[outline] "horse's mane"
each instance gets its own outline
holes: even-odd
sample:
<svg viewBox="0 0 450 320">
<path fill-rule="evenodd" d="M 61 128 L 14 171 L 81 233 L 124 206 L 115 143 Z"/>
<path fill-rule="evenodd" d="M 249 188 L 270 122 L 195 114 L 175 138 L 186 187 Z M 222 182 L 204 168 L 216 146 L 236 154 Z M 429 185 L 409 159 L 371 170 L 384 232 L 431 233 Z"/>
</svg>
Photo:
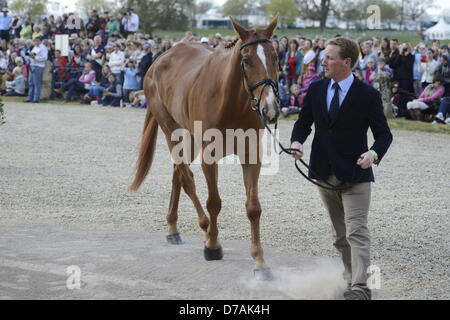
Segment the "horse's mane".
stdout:
<svg viewBox="0 0 450 320">
<path fill-rule="evenodd" d="M 236 39 L 232 41 L 232 42 L 225 45 L 224 48 L 226 49 L 230 49 L 234 47 L 238 41 L 239 39 L 237 36 Z"/>
</svg>

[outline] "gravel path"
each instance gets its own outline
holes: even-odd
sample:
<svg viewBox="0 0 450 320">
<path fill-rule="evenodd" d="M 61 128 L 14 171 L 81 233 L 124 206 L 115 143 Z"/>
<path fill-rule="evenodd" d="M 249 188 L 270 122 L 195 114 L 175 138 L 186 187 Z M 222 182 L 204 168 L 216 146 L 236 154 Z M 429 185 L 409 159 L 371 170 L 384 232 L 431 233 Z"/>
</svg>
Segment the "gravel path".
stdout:
<svg viewBox="0 0 450 320">
<path fill-rule="evenodd" d="M 130 193 L 127 188 L 131 182 L 145 110 L 124 109 L 70 105 L 41 104 L 37 105 L 7 102 L 5 107 L 8 123 L 0 127 L 0 226 L 8 226 L 42 224 L 88 229 L 123 230 L 158 232 L 166 230 L 165 214 L 168 207 L 172 166 L 163 135 L 159 134 L 155 159 L 149 176 L 138 192 Z M 369 225 L 372 237 L 372 263 L 380 267 L 384 299 L 449 299 L 450 231 L 449 225 L 450 153 L 449 135 L 402 131 L 394 131 L 394 141 L 382 164 L 375 169 L 376 181 L 373 188 Z M 278 175 L 262 176 L 260 180 L 260 198 L 263 209 L 261 232 L 263 244 L 306 257 L 338 257 L 332 245 L 329 219 L 323 208 L 316 188 L 296 173 L 292 160 L 284 154 L 280 159 L 280 169 Z M 240 165 L 220 167 L 219 186 L 224 206 L 219 217 L 220 238 L 230 240 L 249 240 L 249 224 L 245 212 L 245 198 Z M 200 235 L 194 208 L 187 196 L 183 194 L 180 201 L 179 229 L 182 234 Z M 193 167 L 199 197 L 204 204 L 206 198 L 206 187 L 199 165 Z M 281 141 L 288 142 L 293 121 L 279 121 Z M 310 147 L 310 138 L 306 146 L 306 154 Z"/>
</svg>

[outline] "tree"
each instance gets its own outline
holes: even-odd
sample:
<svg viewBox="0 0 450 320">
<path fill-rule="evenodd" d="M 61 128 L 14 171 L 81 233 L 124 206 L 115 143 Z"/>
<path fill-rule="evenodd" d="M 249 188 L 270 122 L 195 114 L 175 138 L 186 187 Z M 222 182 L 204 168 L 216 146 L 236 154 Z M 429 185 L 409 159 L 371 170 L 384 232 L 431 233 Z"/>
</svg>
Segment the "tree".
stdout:
<svg viewBox="0 0 450 320">
<path fill-rule="evenodd" d="M 238 18 L 242 16 L 248 15 L 250 12 L 250 0 L 227 0 L 224 4 L 222 9 L 224 15 L 230 15 Z"/>
<path fill-rule="evenodd" d="M 280 16 L 280 23 L 283 24 L 288 25 L 293 23 L 298 15 L 298 12 L 295 0 L 271 0 L 265 7 L 265 11 L 269 16 L 274 17 L 278 13 Z"/>
<path fill-rule="evenodd" d="M 10 4 L 9 8 L 17 14 L 28 17 L 35 21 L 45 14 L 48 0 L 13 0 Z"/>
<path fill-rule="evenodd" d="M 434 0 L 408 0 L 408 5 L 405 9 L 405 14 L 408 19 L 414 22 L 423 15 L 428 8 L 433 7 L 434 3 Z"/>
<path fill-rule="evenodd" d="M 198 1 L 200 2 L 196 3 L 196 14 L 204 14 L 208 11 L 214 7 L 214 5 L 212 2 L 208 1 Z"/>
<path fill-rule="evenodd" d="M 78 0 L 77 3 L 77 7 L 81 9 L 85 13 L 89 14 L 95 9 L 99 12 L 108 11 L 109 9 L 109 12 L 114 5 L 112 1 L 111 2 L 106 0 Z"/>
<path fill-rule="evenodd" d="M 140 29 L 151 34 L 154 29 L 161 29 L 165 30 L 169 29 L 176 30 L 185 30 L 189 28 L 189 22 L 192 8 L 193 0 L 127 0 L 127 7 L 133 7 L 139 16 L 140 22 Z"/>
<path fill-rule="evenodd" d="M 326 21 L 328 17 L 331 7 L 331 0 L 296 0 L 300 14 L 304 19 L 309 19 L 315 21 L 320 21 L 320 30 L 324 30 L 326 26 Z"/>
</svg>

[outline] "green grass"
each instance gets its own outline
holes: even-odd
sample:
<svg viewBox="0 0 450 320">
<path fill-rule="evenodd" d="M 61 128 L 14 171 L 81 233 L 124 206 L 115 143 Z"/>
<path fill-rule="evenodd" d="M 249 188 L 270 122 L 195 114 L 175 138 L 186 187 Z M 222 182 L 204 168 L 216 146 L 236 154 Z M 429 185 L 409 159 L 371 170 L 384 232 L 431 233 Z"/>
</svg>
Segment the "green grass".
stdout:
<svg viewBox="0 0 450 320">
<path fill-rule="evenodd" d="M 397 130 L 416 131 L 436 133 L 450 134 L 450 126 L 445 124 L 433 124 L 425 122 L 407 120 L 405 119 L 389 119 L 388 124 L 391 129 Z M 287 117 L 280 116 L 282 120 L 297 120 L 299 115 L 290 115 Z"/>
<path fill-rule="evenodd" d="M 314 38 L 317 36 L 327 38 L 327 39 L 339 34 L 343 36 L 349 36 L 356 39 L 368 39 L 374 37 L 380 38 L 384 37 L 388 37 L 389 39 L 396 38 L 401 42 L 406 41 L 410 42 L 414 47 L 420 40 L 417 32 L 413 31 L 398 31 L 376 30 L 357 31 L 355 30 L 327 29 L 322 32 L 318 29 L 277 29 L 276 33 L 279 38 L 285 35 L 290 39 L 299 33 L 308 38 Z M 200 37 L 205 36 L 210 36 L 219 33 L 223 36 L 230 35 L 235 35 L 234 31 L 230 29 L 196 29 L 195 34 Z M 156 30 L 152 33 L 166 39 L 181 39 L 184 35 L 184 31 L 164 30 Z"/>
<path fill-rule="evenodd" d="M 391 119 L 387 121 L 391 129 L 400 130 L 413 131 L 428 132 L 435 133 L 450 134 L 450 126 L 445 124 L 433 124 L 424 122 L 414 121 L 402 119 Z M 25 99 L 25 97 L 3 97 L 3 102 L 7 105 L 8 102 L 23 102 Z M 291 115 L 287 117 L 280 116 L 280 120 L 297 120 L 299 115 Z M 62 104 L 65 102 L 62 100 L 45 100 L 44 103 L 49 104 Z M 78 105 L 77 100 L 72 102 L 65 104 Z"/>
</svg>

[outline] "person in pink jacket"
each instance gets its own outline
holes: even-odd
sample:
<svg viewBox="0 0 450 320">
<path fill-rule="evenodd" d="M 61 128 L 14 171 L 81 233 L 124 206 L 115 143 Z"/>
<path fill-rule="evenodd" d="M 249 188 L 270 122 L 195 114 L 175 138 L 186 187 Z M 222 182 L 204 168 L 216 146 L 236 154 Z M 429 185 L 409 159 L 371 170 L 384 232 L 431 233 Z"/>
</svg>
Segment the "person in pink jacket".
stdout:
<svg viewBox="0 0 450 320">
<path fill-rule="evenodd" d="M 89 90 L 90 86 L 94 84 L 96 78 L 96 74 L 92 67 L 91 63 L 86 63 L 82 74 L 79 79 L 71 79 L 62 85 L 61 88 L 63 90 L 68 90 L 65 98 L 66 102 L 72 101 L 73 94 L 77 91 L 81 91 L 82 93 Z"/>
<path fill-rule="evenodd" d="M 412 120 L 424 121 L 424 114 L 431 114 L 436 112 L 439 100 L 443 95 L 445 90 L 442 84 L 443 80 L 442 76 L 436 75 L 433 79 L 433 83 L 426 86 L 420 95 L 419 98 L 414 100 L 407 103 L 407 108 Z"/>
</svg>

